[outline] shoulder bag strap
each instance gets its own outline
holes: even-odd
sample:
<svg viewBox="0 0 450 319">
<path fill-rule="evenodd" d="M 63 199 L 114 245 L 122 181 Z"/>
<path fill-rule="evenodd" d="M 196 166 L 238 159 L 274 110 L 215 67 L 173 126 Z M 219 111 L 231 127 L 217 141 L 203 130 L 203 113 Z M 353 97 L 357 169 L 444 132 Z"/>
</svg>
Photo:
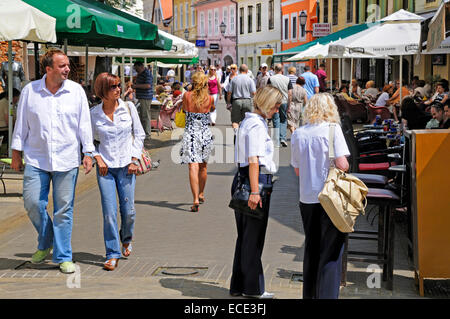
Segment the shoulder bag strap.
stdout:
<svg viewBox="0 0 450 319">
<path fill-rule="evenodd" d="M 335 167 L 335 162 L 334 164 L 335 156 L 334 143 L 335 129 L 335 125 L 334 123 L 330 123 L 329 128 L 329 138 L 328 142 L 329 146 L 329 155 L 330 167 Z"/>
<path fill-rule="evenodd" d="M 132 122 L 132 133 L 133 143 L 134 141 L 134 127 L 133 118 L 131 114 L 131 111 L 129 103 L 130 103 L 128 100 L 126 103 L 125 101 L 126 107 L 127 105 L 128 112 L 131 118 Z"/>
</svg>

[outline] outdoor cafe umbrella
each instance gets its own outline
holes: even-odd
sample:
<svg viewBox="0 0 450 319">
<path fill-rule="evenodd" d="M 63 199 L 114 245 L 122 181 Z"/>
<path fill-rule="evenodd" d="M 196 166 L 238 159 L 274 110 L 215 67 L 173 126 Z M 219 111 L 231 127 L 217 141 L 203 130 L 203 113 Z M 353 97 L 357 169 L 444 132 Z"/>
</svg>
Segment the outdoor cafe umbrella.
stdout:
<svg viewBox="0 0 450 319">
<path fill-rule="evenodd" d="M 94 0 L 23 0 L 27 3 L 35 7 L 51 16 L 56 18 L 56 30 L 59 44 L 65 44 L 79 46 L 89 45 L 90 46 L 115 48 L 152 49 L 170 50 L 172 42 L 169 38 L 159 35 L 157 26 L 147 21 Z"/>
<path fill-rule="evenodd" d="M 9 117 L 8 130 L 9 134 L 8 147 L 9 147 L 8 156 L 12 157 L 11 150 L 12 128 L 13 126 L 12 119 L 12 80 L 13 76 L 12 69 L 12 40 L 19 40 L 39 42 L 56 42 L 55 24 L 56 22 L 54 18 L 19 0 L 0 0 L 0 41 L 8 41 L 8 85 L 9 107 Z"/>
<path fill-rule="evenodd" d="M 380 20 L 381 23 L 344 39 L 337 41 L 329 47 L 330 52 L 335 52 L 337 51 L 344 52 L 344 48 L 353 51 L 357 51 L 363 53 L 394 56 L 398 55 L 400 58 L 400 86 L 402 86 L 403 55 L 410 55 L 418 53 L 420 39 L 421 27 L 420 21 L 424 19 L 417 15 L 402 9 Z M 402 91 L 400 87 L 400 102 L 402 99 Z"/>
</svg>

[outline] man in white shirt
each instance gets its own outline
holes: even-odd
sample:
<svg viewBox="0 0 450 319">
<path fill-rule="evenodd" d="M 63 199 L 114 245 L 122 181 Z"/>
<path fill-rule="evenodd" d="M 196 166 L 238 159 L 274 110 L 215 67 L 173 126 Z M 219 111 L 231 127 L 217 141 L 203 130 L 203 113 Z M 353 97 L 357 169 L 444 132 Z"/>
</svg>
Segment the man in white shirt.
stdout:
<svg viewBox="0 0 450 319">
<path fill-rule="evenodd" d="M 25 86 L 22 91 L 17 113 L 17 119 L 12 139 L 11 147 L 13 151 L 11 167 L 17 171 L 22 170 L 22 150 L 26 164 L 24 174 L 23 193 L 24 205 L 30 219 L 38 233 L 38 249 L 32 257 L 31 263 L 42 263 L 53 248 L 53 262 L 60 264 L 60 270 L 64 273 L 75 273 L 75 266 L 72 261 L 72 253 L 71 240 L 74 197 L 79 165 L 81 160 L 80 142 L 84 152 L 83 164 L 86 174 L 92 170 L 92 153 L 94 149 L 88 102 L 83 88 L 78 84 L 68 79 L 70 63 L 68 58 L 61 50 L 50 50 L 42 57 L 41 68 L 45 73 L 44 77 Z M 51 182 L 53 187 L 53 222 L 46 209 Z"/>
<path fill-rule="evenodd" d="M 166 77 L 168 82 L 173 83 L 175 80 L 175 71 L 173 67 L 167 72 L 167 73 Z"/>
</svg>

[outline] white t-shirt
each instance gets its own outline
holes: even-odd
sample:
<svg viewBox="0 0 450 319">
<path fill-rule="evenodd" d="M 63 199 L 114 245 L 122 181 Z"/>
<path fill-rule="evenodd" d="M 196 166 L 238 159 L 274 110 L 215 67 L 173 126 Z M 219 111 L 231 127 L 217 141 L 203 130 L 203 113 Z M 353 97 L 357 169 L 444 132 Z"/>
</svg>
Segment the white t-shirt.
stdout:
<svg viewBox="0 0 450 319">
<path fill-rule="evenodd" d="M 258 157 L 260 165 L 264 166 L 267 171 L 273 174 L 277 171 L 276 163 L 273 160 L 274 146 L 269 134 L 267 124 L 263 117 L 255 113 L 247 112 L 239 128 L 236 140 L 235 155 L 235 162 L 239 163 L 241 167 L 245 167 L 249 165 L 248 158 L 256 156 Z"/>
<path fill-rule="evenodd" d="M 170 82 L 174 82 L 175 78 L 175 71 L 171 69 L 167 72 L 168 81 Z"/>
<path fill-rule="evenodd" d="M 389 94 L 387 92 L 383 92 L 378 98 L 376 102 L 375 106 L 386 106 L 387 102 L 389 99 Z"/>
<path fill-rule="evenodd" d="M 291 138 L 291 165 L 295 168 L 299 168 L 299 190 L 300 202 L 307 204 L 319 203 L 318 196 L 322 189 L 327 178 L 330 164 L 328 156 L 329 148 L 329 122 L 323 122 L 315 125 L 307 124 L 295 130 Z M 341 127 L 336 124 L 335 131 L 334 143 L 335 149 L 335 158 L 350 155 Z"/>
</svg>

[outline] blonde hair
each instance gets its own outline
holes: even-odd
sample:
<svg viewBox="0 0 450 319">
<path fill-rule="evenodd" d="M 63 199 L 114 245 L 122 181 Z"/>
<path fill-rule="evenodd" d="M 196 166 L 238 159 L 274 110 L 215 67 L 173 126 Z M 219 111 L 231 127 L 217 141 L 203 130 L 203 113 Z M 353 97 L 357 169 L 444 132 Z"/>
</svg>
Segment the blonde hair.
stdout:
<svg viewBox="0 0 450 319">
<path fill-rule="evenodd" d="M 209 101 L 208 86 L 208 79 L 207 75 L 202 72 L 195 72 L 191 79 L 192 81 L 192 99 L 194 107 L 194 109 L 198 112 L 200 111 L 203 105 Z"/>
<path fill-rule="evenodd" d="M 291 74 L 295 74 L 296 72 L 296 68 L 295 67 L 291 67 L 288 69 L 288 73 Z"/>
<path fill-rule="evenodd" d="M 253 99 L 254 107 L 259 109 L 266 117 L 270 111 L 274 108 L 276 104 L 281 104 L 283 99 L 282 93 L 279 89 L 269 85 L 261 88 L 257 90 Z"/>
<path fill-rule="evenodd" d="M 366 87 L 373 88 L 375 87 L 375 82 L 372 80 L 371 80 L 366 83 Z"/>
<path fill-rule="evenodd" d="M 328 93 L 320 93 L 316 94 L 310 99 L 308 101 L 303 112 L 302 117 L 305 122 L 309 124 L 318 124 L 324 122 L 336 123 L 340 124 L 340 119 L 337 107 L 332 96 Z"/>
</svg>

